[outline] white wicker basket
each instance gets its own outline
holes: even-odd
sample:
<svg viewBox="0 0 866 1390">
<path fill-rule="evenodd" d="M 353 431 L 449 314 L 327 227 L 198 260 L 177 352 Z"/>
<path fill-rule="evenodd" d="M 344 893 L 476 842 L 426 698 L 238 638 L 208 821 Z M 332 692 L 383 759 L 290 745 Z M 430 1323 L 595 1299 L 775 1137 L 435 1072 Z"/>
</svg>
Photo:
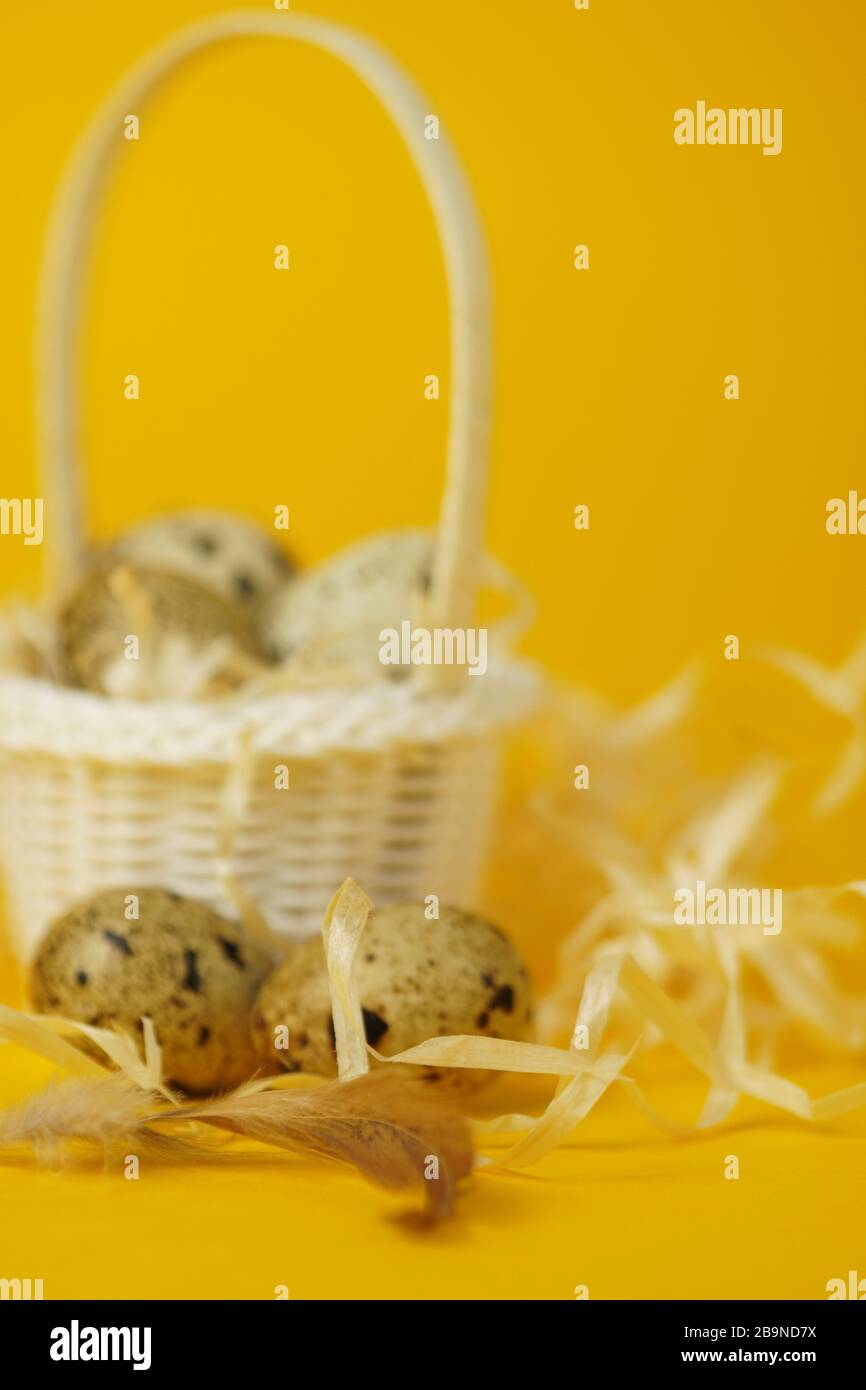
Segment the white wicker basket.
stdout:
<svg viewBox="0 0 866 1390">
<path fill-rule="evenodd" d="M 13 938 L 26 959 L 50 919 L 76 898 L 103 887 L 161 884 L 227 909 L 225 878 L 230 871 L 277 931 L 314 931 L 331 894 L 351 874 L 380 903 L 439 894 L 444 900 L 471 904 L 488 831 L 502 732 L 528 712 L 537 692 L 532 669 L 502 658 L 478 678 L 435 667 L 403 684 L 235 697 L 219 701 L 142 703 L 104 698 L 19 675 L 0 678 L 0 850 Z M 94 211 L 119 145 L 122 123 L 171 70 L 206 46 L 237 36 L 273 35 L 313 43 L 345 61 L 383 102 L 408 146 L 428 192 L 444 248 L 450 291 L 452 375 L 448 456 L 429 610 L 430 626 L 468 627 L 473 619 L 483 534 L 490 398 L 490 305 L 486 253 L 469 191 L 446 138 L 425 139 L 425 117 L 431 110 L 400 69 L 372 42 L 339 26 L 285 12 L 218 15 L 181 31 L 143 60 L 112 94 L 81 139 L 64 177 L 52 217 L 40 294 L 37 365 L 49 594 L 59 592 L 81 560 L 84 509 L 74 364 Z M 275 787 L 275 766 L 289 767 L 289 790 Z M 230 865 L 225 862 L 227 814 L 234 820 Z"/>
</svg>

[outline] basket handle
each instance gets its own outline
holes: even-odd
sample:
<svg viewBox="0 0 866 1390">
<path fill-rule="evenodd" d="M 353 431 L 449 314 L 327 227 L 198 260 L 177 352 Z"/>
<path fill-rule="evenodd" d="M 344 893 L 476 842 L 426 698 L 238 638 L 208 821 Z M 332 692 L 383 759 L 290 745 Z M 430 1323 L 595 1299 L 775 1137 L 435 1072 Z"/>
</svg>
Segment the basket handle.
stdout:
<svg viewBox="0 0 866 1390">
<path fill-rule="evenodd" d="M 483 540 L 491 395 L 491 315 L 489 269 L 483 236 L 468 183 L 446 138 L 424 139 L 424 121 L 430 109 L 405 73 L 378 45 L 353 30 L 306 15 L 241 11 L 221 14 L 185 27 L 144 57 L 114 89 L 79 140 L 64 173 L 50 219 L 38 295 L 36 355 L 38 444 L 43 494 L 52 519 L 47 578 L 48 594 L 57 595 L 78 563 L 83 549 L 84 485 L 76 371 L 78 329 L 84 306 L 84 279 L 96 207 L 120 146 L 121 121 L 174 69 L 202 49 L 236 37 L 274 36 L 312 44 L 343 60 L 380 100 L 403 138 L 427 191 L 443 250 L 450 297 L 451 388 L 446 470 L 428 611 L 431 622 L 443 626 L 467 626 L 472 622 Z"/>
</svg>

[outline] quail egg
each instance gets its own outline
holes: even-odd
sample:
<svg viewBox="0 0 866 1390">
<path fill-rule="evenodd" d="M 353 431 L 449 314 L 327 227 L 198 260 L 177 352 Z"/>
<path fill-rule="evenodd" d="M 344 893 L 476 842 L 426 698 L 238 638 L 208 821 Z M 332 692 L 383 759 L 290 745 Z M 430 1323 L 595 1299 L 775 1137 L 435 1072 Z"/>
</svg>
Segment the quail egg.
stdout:
<svg viewBox="0 0 866 1390">
<path fill-rule="evenodd" d="M 511 942 L 497 927 L 470 913 L 442 907 L 438 919 L 428 920 L 423 906 L 411 904 L 374 909 L 369 918 L 355 958 L 354 975 L 362 1006 L 367 1042 L 388 1057 L 437 1035 L 472 1034 L 520 1040 L 528 1036 L 531 1022 L 531 999 L 526 969 Z M 320 937 L 296 945 L 263 984 L 252 1012 L 252 1034 L 261 1056 L 288 1069 L 332 1076 L 336 1071 L 335 1043 L 324 948 Z M 427 1078 L 457 1086 L 475 1086 L 494 1075 L 490 1072 L 451 1068 L 409 1068 Z"/>
<path fill-rule="evenodd" d="M 104 890 L 78 904 L 54 922 L 40 946 L 32 966 L 31 991 L 37 1010 L 139 1035 L 143 1015 L 151 1018 L 161 1045 L 166 1078 L 194 1094 L 231 1088 L 266 1068 L 253 1046 L 249 1028 L 250 1010 L 259 987 L 274 962 L 267 948 L 203 903 L 160 888 L 117 889 Z"/>
</svg>

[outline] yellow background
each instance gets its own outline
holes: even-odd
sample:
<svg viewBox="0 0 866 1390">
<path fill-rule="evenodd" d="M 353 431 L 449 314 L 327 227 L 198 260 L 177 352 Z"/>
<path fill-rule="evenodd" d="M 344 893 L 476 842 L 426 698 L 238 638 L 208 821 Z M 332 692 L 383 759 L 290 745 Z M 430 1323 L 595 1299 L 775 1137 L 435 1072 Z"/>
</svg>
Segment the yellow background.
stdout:
<svg viewBox="0 0 866 1390">
<path fill-rule="evenodd" d="M 826 499 L 863 488 L 866 271 L 863 255 L 864 12 L 849 0 L 594 0 L 585 14 L 566 0 L 310 0 L 305 9 L 354 24 L 382 42 L 420 82 L 464 159 L 488 233 L 496 294 L 496 393 L 490 542 L 538 598 L 540 615 L 525 648 L 555 670 L 624 700 L 653 689 L 697 651 L 720 655 L 725 634 L 792 644 L 833 663 L 863 628 L 863 539 L 825 534 Z M 127 145 L 100 233 L 82 358 L 93 527 L 101 535 L 159 508 L 204 502 L 245 509 L 265 521 L 278 501 L 290 504 L 294 548 L 311 561 L 372 528 L 434 520 L 441 478 L 448 372 L 444 278 L 428 211 L 407 157 L 370 97 L 329 57 L 264 41 L 247 41 L 207 54 L 143 114 L 142 140 Z M 298 1296 L 566 1297 L 582 1281 L 594 1296 L 821 1296 L 826 1279 L 866 1266 L 863 1122 L 853 1119 L 823 1135 L 744 1106 L 735 1131 L 676 1145 L 656 1137 L 614 1096 L 574 1142 L 527 1177 L 479 1181 L 457 1224 L 428 1240 L 387 1218 L 394 1206 L 350 1179 L 279 1161 L 260 1173 L 152 1174 L 137 1185 L 4 1167 L 0 1176 L 0 1276 L 44 1276 L 48 1296 L 268 1296 L 278 1282 Z M 0 351 L 0 494 L 39 496 L 33 446 L 31 358 L 35 277 L 50 197 L 76 134 L 124 69 L 181 22 L 213 12 L 211 4 L 152 0 L 145 6 L 51 3 L 3 7 L 0 36 L 4 315 Z M 674 110 L 697 103 L 784 108 L 784 150 L 774 159 L 753 148 L 677 148 L 672 139 Z M 851 814 L 801 866 L 806 882 L 863 873 L 861 820 Z M 40 553 L 9 539 L 0 544 L 1 590 L 38 591 Z M 19 1060 L 0 1069 L 3 1093 L 23 1094 L 40 1069 Z M 692 1114 L 701 1097 L 671 1077 L 660 1082 Z M 741 1155 L 743 1180 L 722 1182 L 725 1153 Z M 446 399 L 425 401 L 423 378 L 440 372 Z M 273 246 L 291 246 L 292 271 L 273 272 Z M 573 531 L 575 504 L 590 505 L 591 531 Z M 123 378 L 140 375 L 142 400 L 123 401 Z M 591 270 L 573 270 L 575 243 L 589 244 Z M 740 375 L 741 400 L 723 399 L 725 374 Z M 820 1076 L 820 1091 L 856 1076 Z"/>
</svg>

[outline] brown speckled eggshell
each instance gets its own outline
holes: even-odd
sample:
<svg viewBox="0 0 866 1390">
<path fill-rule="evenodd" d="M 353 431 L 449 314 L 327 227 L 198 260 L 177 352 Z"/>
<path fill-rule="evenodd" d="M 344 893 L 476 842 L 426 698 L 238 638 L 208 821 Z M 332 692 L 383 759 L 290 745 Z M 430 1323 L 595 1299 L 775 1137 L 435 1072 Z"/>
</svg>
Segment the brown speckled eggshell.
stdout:
<svg viewBox="0 0 866 1390">
<path fill-rule="evenodd" d="M 275 531 L 270 533 L 245 517 L 213 509 L 199 509 L 164 515 L 139 523 L 117 538 L 107 550 L 109 561 L 125 561 L 190 578 L 225 599 L 248 606 L 257 604 L 284 583 L 293 568 L 290 558 L 277 542 Z"/>
<path fill-rule="evenodd" d="M 369 1043 L 387 1057 L 437 1035 L 471 1034 L 514 1039 L 527 1038 L 531 1027 L 531 1000 L 526 970 L 513 946 L 498 928 L 469 913 L 442 907 L 439 920 L 427 920 L 422 907 L 412 904 L 377 909 L 369 916 L 354 966 Z M 290 1070 L 334 1076 L 336 1068 L 329 990 L 322 941 L 318 937 L 296 946 L 262 985 L 252 1015 L 252 1033 L 260 1054 Z M 465 1069 L 406 1068 L 406 1072 L 453 1086 L 472 1087 L 492 1078 L 495 1073 Z M 288 1028 L 288 1049 L 275 1046 L 277 1027 Z"/>
<path fill-rule="evenodd" d="M 144 647 L 140 656 L 140 670 L 152 672 L 166 641 L 181 638 L 192 654 L 219 639 L 251 659 L 261 656 L 248 612 L 184 576 L 129 566 L 131 576 L 152 609 L 156 651 Z M 127 663 L 124 658 L 124 643 L 129 631 L 129 616 L 110 588 L 111 569 L 98 568 L 88 573 L 66 600 L 59 617 L 59 661 L 62 676 L 66 683 L 103 694 L 112 694 L 116 672 L 132 664 L 137 675 L 139 663 Z M 178 692 L 170 689 L 158 689 L 159 696 L 170 697 Z"/>
<path fill-rule="evenodd" d="M 134 1037 L 140 1036 L 142 1015 L 152 1018 L 162 1050 L 166 1078 L 194 1094 L 233 1087 L 266 1067 L 254 1050 L 249 1030 L 250 1009 L 258 989 L 273 963 L 269 952 L 237 924 L 226 921 L 205 904 L 156 888 L 105 890 L 74 907 L 51 926 L 36 955 L 31 974 L 31 996 L 38 1011 L 59 1014 L 100 1027 L 118 1027 Z M 125 914 L 130 896 L 138 898 L 138 920 L 128 920 Z"/>
<path fill-rule="evenodd" d="M 432 533 L 411 529 L 368 536 L 276 590 L 262 605 L 259 622 L 259 635 L 263 649 L 274 660 L 300 668 L 319 669 L 330 676 L 342 670 L 370 680 L 401 680 L 408 674 L 405 668 L 380 663 L 381 629 L 398 628 L 403 620 L 414 620 L 430 582 L 434 545 Z"/>
</svg>

